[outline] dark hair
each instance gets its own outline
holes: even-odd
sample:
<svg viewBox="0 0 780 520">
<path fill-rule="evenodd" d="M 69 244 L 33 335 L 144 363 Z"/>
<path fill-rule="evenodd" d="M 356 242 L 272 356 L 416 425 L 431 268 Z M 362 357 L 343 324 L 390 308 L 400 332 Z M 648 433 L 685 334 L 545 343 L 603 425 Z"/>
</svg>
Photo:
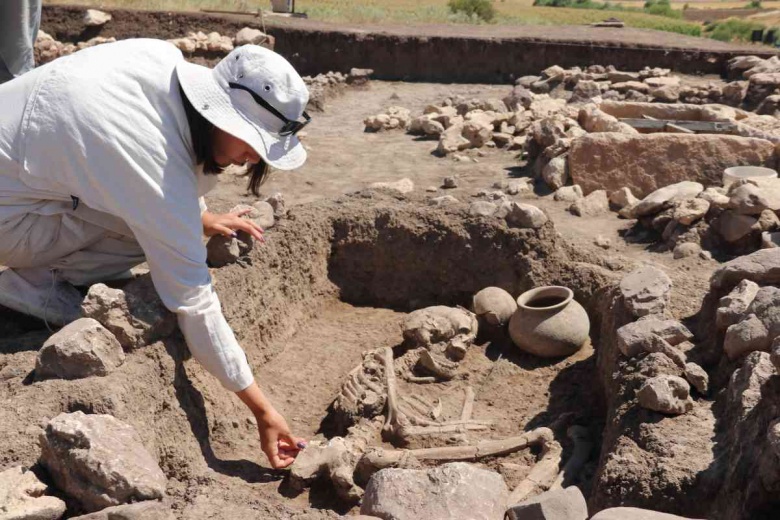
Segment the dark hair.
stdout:
<svg viewBox="0 0 780 520">
<path fill-rule="evenodd" d="M 205 174 L 218 174 L 223 170 L 215 161 L 213 155 L 212 140 L 214 125 L 205 118 L 194 107 L 180 86 L 180 91 L 187 119 L 189 124 L 193 147 L 196 157 L 196 163 L 205 165 L 203 169 Z M 259 189 L 269 175 L 271 169 L 261 157 L 259 162 L 249 168 L 248 173 L 250 177 L 247 187 L 255 196 L 260 196 Z"/>
</svg>

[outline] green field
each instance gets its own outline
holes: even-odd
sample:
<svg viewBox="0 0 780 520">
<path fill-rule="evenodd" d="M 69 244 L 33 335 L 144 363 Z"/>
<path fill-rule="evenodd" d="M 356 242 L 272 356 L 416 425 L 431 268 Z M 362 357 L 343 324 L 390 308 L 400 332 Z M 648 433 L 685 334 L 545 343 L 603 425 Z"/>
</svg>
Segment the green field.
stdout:
<svg viewBox="0 0 780 520">
<path fill-rule="evenodd" d="M 484 23 L 464 16 L 452 13 L 447 6 L 447 0 L 367 0 L 359 1 L 337 0 L 296 0 L 296 11 L 307 13 L 310 18 L 324 21 L 358 23 L 392 23 L 411 24 L 434 23 Z M 544 25 L 578 25 L 601 21 L 610 17 L 619 18 L 631 27 L 654 29 L 693 35 L 702 34 L 702 26 L 698 23 L 640 12 L 641 0 L 624 0 L 623 4 L 636 10 L 603 10 L 545 7 L 533 7 L 533 0 L 495 0 L 494 5 L 498 14 L 492 23 L 521 25 L 525 24 Z M 219 0 L 81 0 L 81 4 L 107 8 L 118 7 L 142 9 L 196 11 L 206 9 L 245 12 L 255 12 L 259 9 L 270 9 L 270 1 Z M 722 2 L 688 0 L 688 2 L 672 1 L 674 9 L 681 9 L 686 3 L 695 8 L 725 8 L 745 6 L 732 1 Z M 75 0 L 45 0 L 49 4 L 71 4 Z M 780 6 L 780 2 L 766 2 L 765 7 Z"/>
</svg>

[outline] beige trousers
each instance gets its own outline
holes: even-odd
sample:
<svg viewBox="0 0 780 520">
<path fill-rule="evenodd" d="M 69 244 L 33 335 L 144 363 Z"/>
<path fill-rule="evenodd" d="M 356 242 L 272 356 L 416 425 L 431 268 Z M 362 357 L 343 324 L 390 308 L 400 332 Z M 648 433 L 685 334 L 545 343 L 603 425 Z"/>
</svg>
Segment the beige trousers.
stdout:
<svg viewBox="0 0 780 520">
<path fill-rule="evenodd" d="M 88 208 L 81 202 L 74 211 L 70 203 L 53 202 L 28 213 L 0 222 L 0 264 L 12 268 L 44 268 L 57 270 L 59 278 L 76 285 L 86 285 L 114 278 L 146 260 L 144 253 L 129 227 L 122 220 L 111 215 Z"/>
</svg>

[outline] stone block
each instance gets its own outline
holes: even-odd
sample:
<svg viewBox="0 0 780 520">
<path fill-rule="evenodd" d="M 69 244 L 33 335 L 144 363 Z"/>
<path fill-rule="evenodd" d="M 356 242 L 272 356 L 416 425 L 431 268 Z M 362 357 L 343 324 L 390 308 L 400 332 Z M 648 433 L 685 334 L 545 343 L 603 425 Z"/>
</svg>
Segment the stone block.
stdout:
<svg viewBox="0 0 780 520">
<path fill-rule="evenodd" d="M 77 379 L 93 376 L 105 376 L 124 363 L 125 355 L 119 342 L 111 332 L 93 318 L 82 318 L 67 325 L 49 338 L 43 345 L 37 356 L 35 374 L 36 379 L 56 378 L 65 379 Z"/>
</svg>

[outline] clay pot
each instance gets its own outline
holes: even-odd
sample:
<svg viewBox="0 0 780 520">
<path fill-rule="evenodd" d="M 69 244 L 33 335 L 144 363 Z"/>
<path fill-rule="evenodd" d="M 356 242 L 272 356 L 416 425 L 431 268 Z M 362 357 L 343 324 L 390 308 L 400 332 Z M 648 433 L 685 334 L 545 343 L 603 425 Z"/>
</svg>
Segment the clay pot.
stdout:
<svg viewBox="0 0 780 520">
<path fill-rule="evenodd" d="M 587 314 L 583 307 L 573 299 L 573 293 L 570 289 L 560 286 L 547 286 L 533 289 L 521 294 L 517 300 L 518 308 L 509 321 L 509 332 L 513 341 L 521 350 L 540 357 L 554 357 L 567 356 L 576 352 L 585 344 L 589 337 L 590 322 Z"/>
</svg>

